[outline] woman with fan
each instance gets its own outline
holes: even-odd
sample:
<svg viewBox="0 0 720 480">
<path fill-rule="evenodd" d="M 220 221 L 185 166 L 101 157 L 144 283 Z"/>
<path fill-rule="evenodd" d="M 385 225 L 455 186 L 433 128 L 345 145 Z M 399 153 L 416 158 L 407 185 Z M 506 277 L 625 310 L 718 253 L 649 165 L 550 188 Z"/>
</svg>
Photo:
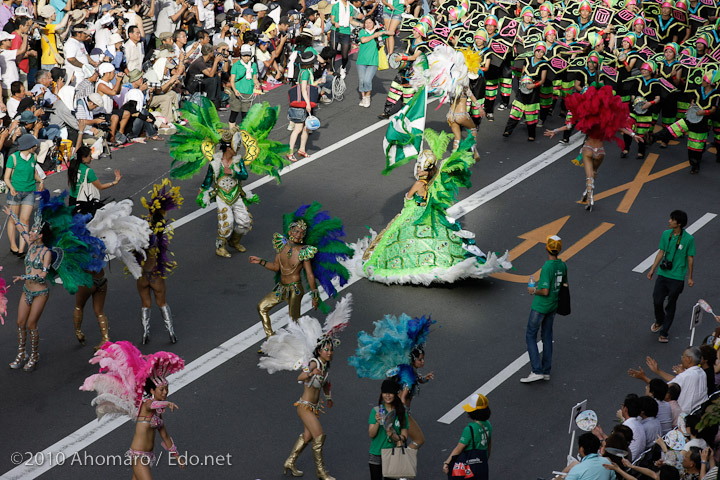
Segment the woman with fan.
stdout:
<svg viewBox="0 0 720 480">
<path fill-rule="evenodd" d="M 398 395 L 401 386 L 394 380 L 386 379 L 382 384 L 378 405 L 372 408 L 369 419 L 369 435 L 371 439 L 369 466 L 371 480 L 383 480 L 382 469 L 382 450 L 404 445 L 408 437 L 408 416 L 405 408 Z"/>
<path fill-rule="evenodd" d="M 323 447 L 326 438 L 319 420 L 322 409 L 320 394 L 322 390 L 328 407 L 332 407 L 331 385 L 327 378 L 335 347 L 341 343 L 336 336 L 349 325 L 351 310 L 352 296 L 349 294 L 338 302 L 335 309 L 326 319 L 324 327 L 318 320 L 305 315 L 297 322 L 291 322 L 262 344 L 262 351 L 267 355 L 259 360 L 259 367 L 266 370 L 271 374 L 281 370 L 302 370 L 296 380 L 304 385 L 303 394 L 294 404 L 305 429 L 297 439 L 283 466 L 283 474 L 290 472 L 292 476 L 302 476 L 303 472 L 297 469 L 295 464 L 299 456 L 308 444 L 312 443 L 312 452 L 316 468 L 317 477 L 321 480 L 335 480 L 326 470 L 323 459 Z"/>
</svg>

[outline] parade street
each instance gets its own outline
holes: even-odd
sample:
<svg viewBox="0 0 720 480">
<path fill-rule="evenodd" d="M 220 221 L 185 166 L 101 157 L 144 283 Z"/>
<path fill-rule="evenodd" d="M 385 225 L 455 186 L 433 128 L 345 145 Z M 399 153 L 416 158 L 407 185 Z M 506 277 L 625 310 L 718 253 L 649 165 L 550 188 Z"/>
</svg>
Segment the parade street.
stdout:
<svg viewBox="0 0 720 480">
<path fill-rule="evenodd" d="M 358 378 L 346 359 L 355 352 L 358 331 L 368 331 L 386 314 L 431 315 L 436 322 L 426 346 L 425 373 L 434 372 L 435 380 L 423 385 L 411 408 L 426 440 L 418 455 L 418 479 L 443 479 L 442 466 L 468 421 L 462 406 L 475 391 L 488 396 L 493 430 L 490 472 L 491 479 L 549 479 L 566 465 L 570 446 L 569 423 L 572 406 L 586 399 L 606 433 L 618 422 L 615 415 L 627 393 L 643 395 L 645 384 L 627 376 L 627 368 L 643 366 L 649 354 L 668 372 L 690 342 L 690 311 L 700 297 L 720 308 L 718 254 L 720 243 L 720 164 L 706 151 L 699 174 L 690 176 L 685 143 L 662 149 L 653 144 L 644 159 L 635 159 L 636 145 L 624 160 L 617 145 L 605 144 L 608 152 L 596 179 L 595 209 L 590 213 L 578 202 L 585 185 L 584 169 L 571 163 L 583 141 L 576 132 L 567 146 L 539 134 L 536 142 L 528 142 L 522 124 L 509 139 L 501 137 L 509 111 L 499 111 L 494 122 L 483 121 L 478 133 L 479 160 L 472 170 L 472 189 L 460 191 L 460 202 L 448 213 L 477 235 L 476 243 L 484 252 L 509 252 L 514 269 L 490 278 L 430 286 L 389 286 L 353 276 L 338 295 L 353 294 L 351 325 L 341 334 L 330 369 L 334 404 L 320 418 L 327 439 L 323 455 L 329 472 L 340 480 L 368 479 L 368 414 L 380 396 L 380 382 Z M 112 341 L 131 340 L 144 354 L 166 349 L 183 357 L 187 368 L 170 379 L 170 398 L 180 409 L 164 414 L 165 425 L 189 465 L 181 471 L 156 442 L 157 465 L 152 478 L 269 480 L 280 478 L 284 461 L 302 426 L 293 404 L 303 392 L 295 371 L 270 374 L 258 368 L 258 349 L 264 337 L 256 305 L 274 286 L 273 273 L 248 261 L 250 255 L 273 259 L 272 234 L 282 230 L 282 215 L 314 200 L 343 222 L 348 243 L 384 228 L 402 209 L 404 195 L 413 184 L 412 165 L 401 166 L 385 177 L 382 142 L 388 121 L 378 119 L 393 71 L 380 72 L 370 109 L 358 108 L 356 71 L 349 69 L 345 99 L 323 107 L 316 113 L 323 126 L 310 136 L 307 151 L 311 156 L 282 171 L 282 183 L 251 174 L 243 188 L 260 196 L 260 203 L 249 207 L 254 228 L 242 241 L 248 251 L 225 258 L 215 256 L 216 208 L 198 209 L 195 199 L 205 171 L 186 181 L 175 181 L 185 199 L 181 210 L 169 212 L 176 232 L 171 247 L 179 266 L 167 280 L 167 300 L 175 316 L 176 345 L 170 344 L 157 307 L 153 306 L 150 343 L 141 346 L 140 301 L 134 280 L 116 259 L 106 269 L 109 287 L 105 308 Z M 91 394 L 77 389 L 98 367 L 87 363 L 100 336 L 91 304 L 86 307 L 83 327 L 88 343 L 81 347 L 73 332 L 74 297 L 58 286 L 51 289 L 49 302 L 40 322 L 40 363 L 34 373 L 0 367 L 0 474 L 2 479 L 130 479 L 133 471 L 124 458 L 135 428 L 127 418 L 97 422 Z M 523 385 L 519 380 L 530 372 L 524 335 L 532 300 L 526 289 L 529 275 L 537 279 L 544 261 L 546 236 L 561 236 L 572 298 L 572 315 L 555 317 L 552 379 Z M 652 282 L 645 277 L 671 210 L 686 210 L 696 243 L 694 285 L 683 290 L 668 344 L 660 344 L 649 329 L 653 321 Z M 147 213 L 139 200 L 168 174 L 171 159 L 165 142 L 150 141 L 145 145 L 131 145 L 92 163 L 100 181 L 108 181 L 117 167 L 123 174 L 122 184 L 106 193 L 113 199 L 132 198 L 136 216 Z M 15 320 L 22 285 L 10 287 L 8 316 L 0 331 L 0 358 L 7 366 L 16 351 Z M 281 105 L 280 119 L 269 138 L 288 143 L 286 86 L 257 98 Z M 447 105 L 430 104 L 427 127 L 447 131 Z M 11 255 L 5 242 L 0 257 L 5 280 L 21 273 L 22 261 Z M 716 327 L 712 316 L 706 314 L 693 342 L 697 345 Z M 297 462 L 306 479 L 315 478 L 312 457 L 307 451 Z M 53 192 L 68 188 L 63 171 L 48 178 L 45 185 Z M 274 329 L 288 322 L 286 304 L 273 310 Z M 553 129 L 564 124 L 555 111 L 545 125 Z M 305 297 L 303 313 L 323 319 Z"/>
</svg>

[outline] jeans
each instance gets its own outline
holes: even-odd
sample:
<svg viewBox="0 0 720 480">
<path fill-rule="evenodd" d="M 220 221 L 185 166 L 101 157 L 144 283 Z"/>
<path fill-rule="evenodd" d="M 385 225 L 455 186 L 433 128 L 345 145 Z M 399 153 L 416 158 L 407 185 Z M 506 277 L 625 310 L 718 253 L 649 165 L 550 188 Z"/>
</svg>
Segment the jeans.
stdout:
<svg viewBox="0 0 720 480">
<path fill-rule="evenodd" d="M 658 335 L 667 337 L 674 318 L 677 300 L 684 287 L 684 280 L 677 280 L 658 275 L 655 284 L 653 294 L 653 298 L 655 318 L 655 323 L 662 326 Z M 667 299 L 667 305 L 663 308 L 666 297 Z"/>
<path fill-rule="evenodd" d="M 372 92 L 372 81 L 378 69 L 378 65 L 360 65 L 356 65 L 358 71 L 359 83 L 359 92 Z"/>
<path fill-rule="evenodd" d="M 555 315 L 555 311 L 544 314 L 531 309 L 526 332 L 526 343 L 531 365 L 532 372 L 537 374 L 546 375 L 550 374 L 552 359 L 553 322 Z M 541 338 L 543 345 L 543 352 L 541 357 L 537 345 L 537 335 L 539 330 L 541 330 Z"/>
<path fill-rule="evenodd" d="M 132 137 L 135 138 L 140 136 L 143 130 L 145 131 L 147 137 L 151 137 L 157 135 L 157 130 L 153 124 L 147 121 L 143 120 L 139 118 L 135 118 L 132 125 Z"/>
</svg>

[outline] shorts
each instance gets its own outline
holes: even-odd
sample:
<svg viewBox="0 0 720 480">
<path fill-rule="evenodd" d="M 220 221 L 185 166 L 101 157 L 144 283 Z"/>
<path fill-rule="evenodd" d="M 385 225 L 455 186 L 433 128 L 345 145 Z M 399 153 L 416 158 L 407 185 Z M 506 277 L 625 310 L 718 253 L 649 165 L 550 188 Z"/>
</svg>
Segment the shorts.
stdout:
<svg viewBox="0 0 720 480">
<path fill-rule="evenodd" d="M 243 94 L 242 92 L 238 98 L 233 91 L 232 93 L 231 91 L 229 99 L 229 106 L 231 111 L 236 112 L 240 112 L 247 113 L 252 105 L 253 98 L 253 94 Z"/>
<path fill-rule="evenodd" d="M 9 206 L 26 205 L 31 205 L 31 206 L 35 204 L 35 196 L 34 191 L 25 192 L 19 191 L 14 197 L 11 193 L 7 192 L 7 203 Z"/>
<path fill-rule="evenodd" d="M 289 107 L 288 110 L 288 120 L 293 123 L 304 123 L 308 116 L 307 112 L 305 108 Z"/>
<path fill-rule="evenodd" d="M 389 20 L 394 20 L 401 21 L 402 19 L 402 13 L 404 12 L 399 12 L 396 10 L 385 9 L 384 11 L 383 18 Z"/>
<path fill-rule="evenodd" d="M 339 31 L 334 31 L 334 44 L 346 45 L 350 45 L 351 43 L 351 36 L 350 34 L 342 33 L 337 32 Z"/>
</svg>

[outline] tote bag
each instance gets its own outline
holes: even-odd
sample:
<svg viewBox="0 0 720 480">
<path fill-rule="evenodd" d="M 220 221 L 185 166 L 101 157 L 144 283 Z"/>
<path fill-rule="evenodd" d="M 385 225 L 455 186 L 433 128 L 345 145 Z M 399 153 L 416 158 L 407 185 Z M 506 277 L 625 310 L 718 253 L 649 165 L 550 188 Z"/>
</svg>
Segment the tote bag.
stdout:
<svg viewBox="0 0 720 480">
<path fill-rule="evenodd" d="M 569 287 L 567 283 L 563 283 L 560 288 L 558 295 L 558 306 L 556 312 L 559 315 L 566 316 L 571 313 L 571 301 L 570 296 Z"/>
<path fill-rule="evenodd" d="M 291 87 L 288 92 L 288 96 L 290 107 L 302 108 L 306 108 L 306 103 L 301 93 L 301 82 L 299 82 L 295 87 Z M 308 85 L 309 91 L 308 96 L 311 108 L 317 107 L 319 99 L 319 91 L 317 86 Z"/>
<path fill-rule="evenodd" d="M 387 55 L 385 51 L 385 47 L 383 45 L 378 51 L 378 70 L 381 71 L 386 70 L 390 67 L 389 66 Z"/>
<path fill-rule="evenodd" d="M 487 450 L 477 449 L 463 450 L 461 453 L 451 458 L 449 464 L 448 479 L 453 480 L 467 478 L 471 478 L 475 480 L 487 480 L 488 476 L 487 455 Z M 471 445 L 474 445 L 474 433 L 471 427 Z M 487 432 L 484 427 L 480 425 L 485 433 L 487 436 Z M 488 442 L 491 440 L 488 437 Z"/>
<path fill-rule="evenodd" d="M 403 478 L 414 479 L 417 474 L 417 450 L 404 447 L 397 447 L 393 448 L 382 449 L 382 473 L 383 477 L 395 479 Z"/>
</svg>

